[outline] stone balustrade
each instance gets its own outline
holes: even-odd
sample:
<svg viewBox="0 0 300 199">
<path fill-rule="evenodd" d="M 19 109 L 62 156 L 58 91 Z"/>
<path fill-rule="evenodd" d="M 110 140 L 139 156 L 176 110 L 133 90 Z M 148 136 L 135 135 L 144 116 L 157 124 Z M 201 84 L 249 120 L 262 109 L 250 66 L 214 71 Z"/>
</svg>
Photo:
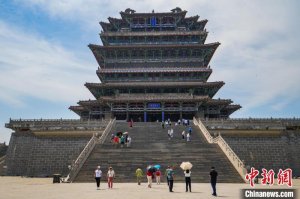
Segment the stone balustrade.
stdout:
<svg viewBox="0 0 300 199">
<path fill-rule="evenodd" d="M 237 118 L 233 119 L 204 119 L 202 120 L 204 125 L 209 129 L 255 129 L 260 130 L 264 129 L 283 130 L 287 129 L 289 127 L 296 127 L 300 128 L 300 118 Z"/>
<path fill-rule="evenodd" d="M 200 128 L 200 130 L 208 142 L 209 143 L 213 144 L 214 143 L 218 144 L 221 149 L 224 153 L 228 159 L 232 164 L 243 180 L 245 181 L 244 177 L 245 173 L 245 166 L 243 162 L 239 157 L 228 144 L 223 138 L 220 134 L 215 138 L 211 136 L 211 135 L 205 126 L 199 118 L 198 121 L 195 117 L 193 120 L 194 124 Z"/>
<path fill-rule="evenodd" d="M 92 136 L 92 137 L 80 154 L 74 163 L 71 168 L 71 170 L 67 178 L 69 178 L 66 180 L 72 182 L 75 178 L 78 173 L 88 157 L 93 150 L 96 144 L 98 143 L 103 144 L 104 141 L 110 132 L 112 128 L 115 124 L 116 119 L 115 118 L 111 120 L 110 120 L 107 125 L 101 136 L 97 135 Z"/>
<path fill-rule="evenodd" d="M 9 123 L 5 123 L 5 127 L 16 131 L 21 130 L 41 131 L 42 130 L 52 131 L 61 130 L 99 130 L 104 129 L 107 125 L 109 121 L 107 120 L 89 120 L 69 119 L 10 119 Z"/>
<path fill-rule="evenodd" d="M 0 158 L 0 163 L 2 163 L 5 159 L 6 156 L 5 155 L 1 157 Z"/>
</svg>

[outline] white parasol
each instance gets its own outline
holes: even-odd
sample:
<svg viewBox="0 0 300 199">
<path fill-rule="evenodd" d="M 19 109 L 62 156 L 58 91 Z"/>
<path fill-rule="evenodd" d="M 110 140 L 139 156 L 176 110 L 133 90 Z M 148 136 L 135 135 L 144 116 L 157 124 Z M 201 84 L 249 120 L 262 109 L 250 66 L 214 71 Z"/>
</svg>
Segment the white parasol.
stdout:
<svg viewBox="0 0 300 199">
<path fill-rule="evenodd" d="M 180 166 L 183 170 L 189 170 L 194 166 L 189 162 L 182 162 Z"/>
</svg>

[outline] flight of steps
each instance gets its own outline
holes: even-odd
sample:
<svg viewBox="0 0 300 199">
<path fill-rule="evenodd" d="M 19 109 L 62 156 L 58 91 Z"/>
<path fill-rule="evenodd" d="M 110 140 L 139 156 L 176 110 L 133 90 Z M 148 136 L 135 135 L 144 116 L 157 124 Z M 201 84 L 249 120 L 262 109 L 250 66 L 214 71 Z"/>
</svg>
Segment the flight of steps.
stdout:
<svg viewBox="0 0 300 199">
<path fill-rule="evenodd" d="M 4 176 L 5 174 L 5 169 L 2 167 L 5 166 L 5 156 L 1 156 L 3 157 L 0 157 L 0 176 Z"/>
<path fill-rule="evenodd" d="M 132 144 L 130 148 L 115 148 L 110 141 L 110 134 L 107 138 L 104 144 L 98 144 L 92 152 L 76 177 L 75 182 L 89 182 L 94 181 L 93 174 L 97 165 L 101 165 L 101 169 L 105 177 L 108 166 L 112 166 L 115 171 L 116 175 L 115 181 L 120 182 L 136 182 L 135 171 L 139 166 L 145 173 L 147 165 L 152 164 L 160 164 L 163 175 L 168 165 L 175 165 L 175 178 L 176 182 L 184 180 L 183 172 L 179 166 L 183 161 L 189 161 L 193 164 L 192 173 L 192 178 L 193 182 L 209 182 L 209 174 L 211 166 L 215 166 L 219 174 L 218 182 L 227 182 L 236 183 L 243 182 L 237 172 L 223 153 L 217 144 L 209 144 L 202 135 L 198 127 L 191 125 L 192 129 L 192 142 L 187 142 L 181 138 L 181 132 L 188 129 L 182 125 L 172 126 L 174 130 L 174 135 L 173 139 L 169 140 L 167 134 L 167 128 L 163 129 L 160 123 L 135 123 L 131 129 L 126 122 L 117 121 L 113 132 L 123 131 L 122 132 L 128 131 L 132 139 Z M 165 176 L 161 179 L 165 181 Z"/>
</svg>

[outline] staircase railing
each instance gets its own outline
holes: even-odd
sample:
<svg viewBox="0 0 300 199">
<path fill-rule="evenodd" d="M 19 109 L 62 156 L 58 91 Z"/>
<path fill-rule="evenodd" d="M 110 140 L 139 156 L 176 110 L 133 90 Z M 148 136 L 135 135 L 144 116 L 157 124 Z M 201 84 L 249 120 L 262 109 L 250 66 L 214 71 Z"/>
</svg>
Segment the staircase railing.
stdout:
<svg viewBox="0 0 300 199">
<path fill-rule="evenodd" d="M 0 158 L 0 164 L 1 164 L 5 161 L 6 155 L 5 155 L 1 157 Z"/>
<path fill-rule="evenodd" d="M 245 166 L 243 162 L 236 154 L 228 144 L 223 138 L 220 134 L 215 138 L 213 138 L 199 118 L 198 121 L 195 117 L 193 120 L 194 124 L 200 128 L 200 130 L 209 143 L 214 143 L 218 144 L 221 149 L 227 157 L 234 167 L 239 174 L 246 183 L 245 176 Z"/>
<path fill-rule="evenodd" d="M 199 118 L 199 122 L 194 116 L 193 120 L 194 124 L 198 126 L 200 129 L 202 133 L 206 139 L 209 143 L 214 143 L 214 139 L 203 124 L 200 120 Z"/>
<path fill-rule="evenodd" d="M 115 123 L 116 119 L 115 118 L 111 120 L 110 120 L 108 124 L 100 137 L 101 138 L 98 138 L 98 134 L 94 134 L 90 140 L 80 154 L 72 166 L 69 174 L 65 180 L 65 181 L 72 182 L 76 179 L 75 178 L 85 162 L 96 145 L 98 143 L 103 144 L 107 136 L 111 130 Z"/>
</svg>

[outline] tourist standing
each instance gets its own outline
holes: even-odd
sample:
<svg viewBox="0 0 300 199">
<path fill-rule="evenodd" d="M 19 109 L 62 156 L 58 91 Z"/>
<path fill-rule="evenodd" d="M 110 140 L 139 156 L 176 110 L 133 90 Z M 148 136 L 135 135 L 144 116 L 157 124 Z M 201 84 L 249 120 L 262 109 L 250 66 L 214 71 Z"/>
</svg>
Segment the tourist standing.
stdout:
<svg viewBox="0 0 300 199">
<path fill-rule="evenodd" d="M 185 137 L 185 131 L 183 131 L 182 134 L 182 138 L 184 141 Z"/>
<path fill-rule="evenodd" d="M 147 178 L 148 184 L 148 188 L 151 188 L 152 186 L 152 176 L 153 174 L 150 168 L 149 170 L 148 168 L 147 173 Z"/>
<path fill-rule="evenodd" d="M 191 192 L 191 171 L 190 170 L 186 170 L 184 171 L 186 186 L 186 192 L 188 192 L 188 187 L 190 192 Z"/>
<path fill-rule="evenodd" d="M 125 143 L 125 139 L 124 135 L 122 135 L 120 140 L 121 148 L 123 148 Z"/>
<path fill-rule="evenodd" d="M 120 137 L 116 136 L 115 135 L 114 140 L 115 147 L 118 147 L 119 142 L 119 138 Z"/>
<path fill-rule="evenodd" d="M 114 143 L 114 139 L 115 135 L 113 133 L 111 136 L 111 143 L 113 144 Z"/>
<path fill-rule="evenodd" d="M 217 178 L 218 174 L 216 170 L 215 171 L 215 167 L 211 167 L 210 178 L 211 178 L 210 182 L 211 180 L 211 185 L 213 190 L 213 194 L 211 195 L 216 196 L 217 196 L 216 189 Z"/>
<path fill-rule="evenodd" d="M 170 136 L 172 139 L 174 135 L 174 131 L 172 127 L 170 130 Z"/>
<path fill-rule="evenodd" d="M 161 171 L 158 169 L 157 170 L 155 173 L 156 177 L 156 183 L 159 184 L 160 184 Z"/>
<path fill-rule="evenodd" d="M 191 135 L 192 134 L 192 130 L 191 126 L 189 126 L 188 131 L 190 134 Z"/>
<path fill-rule="evenodd" d="M 165 174 L 167 181 L 167 185 L 169 186 L 168 172 L 170 168 L 170 166 L 168 166 L 165 172 Z"/>
<path fill-rule="evenodd" d="M 165 124 L 163 120 L 161 124 L 163 129 L 165 128 Z"/>
<path fill-rule="evenodd" d="M 191 141 L 191 137 L 190 133 L 187 133 L 187 137 L 186 135 L 187 139 L 187 142 L 190 142 Z"/>
<path fill-rule="evenodd" d="M 129 127 L 133 127 L 133 120 L 131 118 L 129 122 Z"/>
<path fill-rule="evenodd" d="M 170 167 L 170 169 L 168 171 L 167 175 L 169 183 L 169 192 L 173 192 L 173 188 L 174 176 L 174 172 L 172 167 Z"/>
<path fill-rule="evenodd" d="M 167 128 L 168 124 L 168 120 L 165 120 L 165 125 Z"/>
<path fill-rule="evenodd" d="M 181 124 L 181 120 L 179 118 L 178 123 L 179 126 Z"/>
<path fill-rule="evenodd" d="M 127 147 L 130 147 L 131 145 L 132 139 L 128 134 L 127 141 Z"/>
<path fill-rule="evenodd" d="M 97 166 L 96 170 L 94 172 L 94 177 L 96 181 L 97 189 L 98 191 L 100 188 L 100 182 L 102 175 L 102 171 L 100 170 L 100 166 Z"/>
<path fill-rule="evenodd" d="M 143 176 L 143 172 L 139 167 L 136 171 L 136 174 L 138 185 L 142 184 L 141 183 L 141 179 Z"/>
<path fill-rule="evenodd" d="M 187 126 L 187 120 L 185 119 L 183 119 L 183 122 L 184 126 Z"/>
<path fill-rule="evenodd" d="M 115 177 L 115 173 L 112 167 L 109 167 L 109 169 L 107 173 L 108 183 L 108 188 L 113 188 L 113 181 Z"/>
</svg>

